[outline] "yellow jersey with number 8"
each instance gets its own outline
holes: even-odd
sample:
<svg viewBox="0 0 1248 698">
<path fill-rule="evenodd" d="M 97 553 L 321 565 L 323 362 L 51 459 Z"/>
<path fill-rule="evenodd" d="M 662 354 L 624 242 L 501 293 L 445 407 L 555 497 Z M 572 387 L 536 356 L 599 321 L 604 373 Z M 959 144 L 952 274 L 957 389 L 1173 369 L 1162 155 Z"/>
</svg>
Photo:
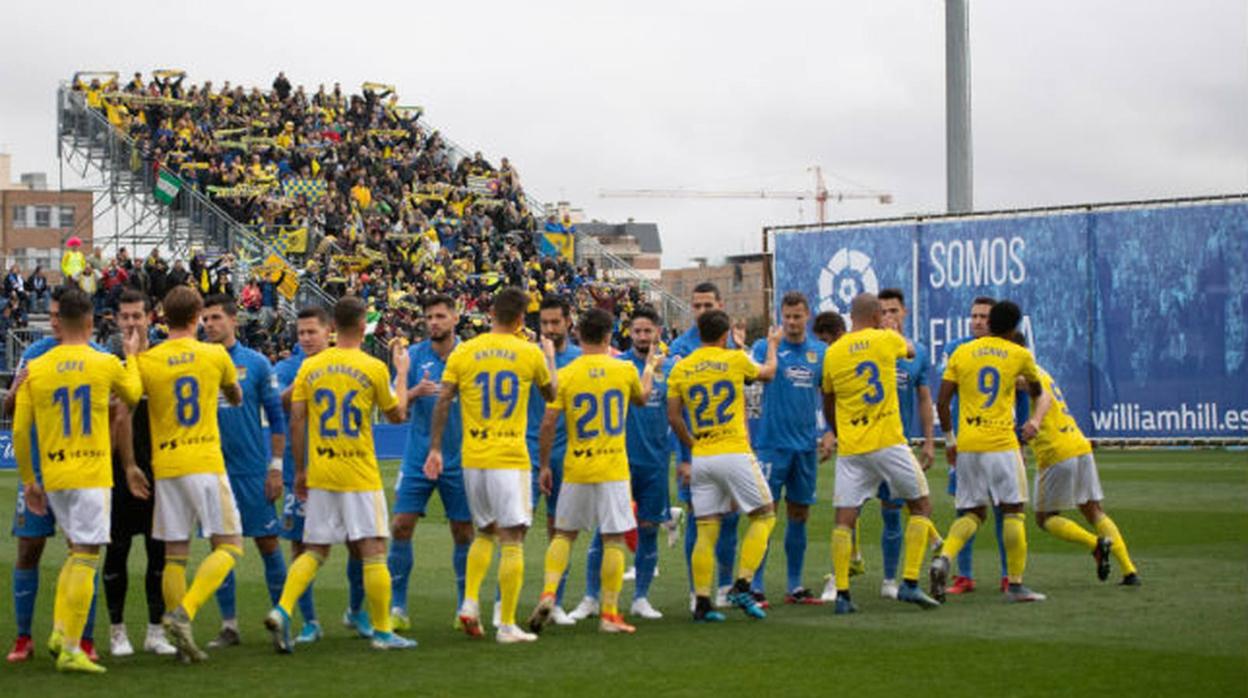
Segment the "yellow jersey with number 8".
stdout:
<svg viewBox="0 0 1248 698">
<path fill-rule="evenodd" d="M 144 388 L 149 400 L 148 407 L 152 446 L 152 466 L 155 479 L 173 478 L 192 474 L 225 472 L 217 417 L 218 399 L 222 388 L 238 382 L 236 368 L 223 345 L 205 343 L 189 337 L 166 341 L 140 355 L 138 360 Z"/>
<path fill-rule="evenodd" d="M 758 366 L 744 351 L 703 345 L 673 365 L 668 382 L 668 397 L 679 396 L 683 400 L 693 441 L 692 456 L 701 456 L 744 453 L 751 453 L 745 421 L 745 405 L 744 382 L 758 377 Z"/>
<path fill-rule="evenodd" d="M 905 442 L 897 394 L 896 361 L 907 357 L 908 350 L 906 340 L 894 330 L 866 329 L 843 335 L 825 353 L 822 376 L 822 390 L 835 394 L 836 403 L 837 453 L 843 455 L 866 453 Z"/>
<path fill-rule="evenodd" d="M 997 452 L 1019 449 L 1019 444 L 1015 432 L 1015 383 L 1019 375 L 1032 382 L 1039 382 L 1039 372 L 1033 356 L 1026 348 L 1000 337 L 985 336 L 959 346 L 950 357 L 942 379 L 957 384 L 959 407 L 959 423 L 956 430 L 958 451 L 967 452 Z"/>
</svg>

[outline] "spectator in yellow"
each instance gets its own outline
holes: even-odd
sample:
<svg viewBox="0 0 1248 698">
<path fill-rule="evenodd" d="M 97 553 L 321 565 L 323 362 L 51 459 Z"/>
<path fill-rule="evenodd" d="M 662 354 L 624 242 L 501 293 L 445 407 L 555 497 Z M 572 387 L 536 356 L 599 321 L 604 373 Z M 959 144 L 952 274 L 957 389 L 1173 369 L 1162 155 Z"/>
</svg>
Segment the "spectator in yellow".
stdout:
<svg viewBox="0 0 1248 698">
<path fill-rule="evenodd" d="M 371 206 L 372 200 L 371 190 L 366 186 L 363 178 L 361 177 L 351 189 L 351 196 L 357 203 L 361 210 L 367 209 Z"/>
<path fill-rule="evenodd" d="M 81 252 L 82 241 L 78 236 L 71 236 L 66 243 L 66 248 L 61 260 L 61 271 L 65 280 L 77 283 L 82 272 L 86 265 L 86 256 Z"/>
</svg>

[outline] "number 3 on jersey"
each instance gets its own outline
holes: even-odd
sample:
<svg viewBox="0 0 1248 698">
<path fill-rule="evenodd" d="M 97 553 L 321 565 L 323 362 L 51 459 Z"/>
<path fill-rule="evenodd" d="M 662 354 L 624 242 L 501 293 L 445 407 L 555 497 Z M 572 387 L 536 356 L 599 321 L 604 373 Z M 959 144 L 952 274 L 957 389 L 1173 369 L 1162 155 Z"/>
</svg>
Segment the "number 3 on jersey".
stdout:
<svg viewBox="0 0 1248 698">
<path fill-rule="evenodd" d="M 730 421 L 731 415 L 729 411 L 736 397 L 734 385 L 731 381 L 723 380 L 713 384 L 709 392 L 704 385 L 694 385 L 689 388 L 689 395 L 692 403 L 694 421 L 697 428 L 705 429 L 724 424 Z M 713 399 L 720 401 L 715 413 L 713 420 L 705 414 Z"/>
<path fill-rule="evenodd" d="M 855 374 L 861 377 L 864 373 L 868 374 L 866 378 L 867 383 L 871 390 L 863 395 L 864 402 L 868 404 L 876 404 L 882 401 L 884 397 L 884 388 L 879 378 L 880 374 L 879 369 L 876 363 L 872 361 L 864 361 L 855 366 Z"/>
</svg>

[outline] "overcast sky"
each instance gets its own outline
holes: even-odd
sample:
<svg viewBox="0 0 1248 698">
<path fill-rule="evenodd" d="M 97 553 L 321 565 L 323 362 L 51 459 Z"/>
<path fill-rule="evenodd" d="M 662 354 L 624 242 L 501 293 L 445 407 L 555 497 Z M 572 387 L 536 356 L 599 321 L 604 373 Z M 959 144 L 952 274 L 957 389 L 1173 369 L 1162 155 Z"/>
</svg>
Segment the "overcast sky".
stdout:
<svg viewBox="0 0 1248 698">
<path fill-rule="evenodd" d="M 693 256 L 757 251 L 761 225 L 814 220 L 814 204 L 783 201 L 627 200 L 598 198 L 601 188 L 801 189 L 811 187 L 810 165 L 824 166 L 830 189 L 868 187 L 893 193 L 892 206 L 857 201 L 832 207 L 832 220 L 942 211 L 945 203 L 943 1 L 883 0 L 784 2 L 473 2 L 469 3 L 241 2 L 188 3 L 115 0 L 109 3 L 23 2 L 6 7 L 4 39 L 0 43 L 0 149 L 14 155 L 13 173 L 44 170 L 56 187 L 54 89 L 76 70 L 186 69 L 190 80 L 268 86 L 279 68 L 310 90 L 336 80 L 355 91 L 363 80 L 395 84 L 404 104 L 423 104 L 427 120 L 465 147 L 512 158 L 529 193 L 544 201 L 569 200 L 595 219 L 656 221 L 664 238 L 665 266 L 680 266 Z M 970 1 L 976 209 L 986 209 L 1248 191 L 1248 4 L 1242 0 Z"/>
</svg>

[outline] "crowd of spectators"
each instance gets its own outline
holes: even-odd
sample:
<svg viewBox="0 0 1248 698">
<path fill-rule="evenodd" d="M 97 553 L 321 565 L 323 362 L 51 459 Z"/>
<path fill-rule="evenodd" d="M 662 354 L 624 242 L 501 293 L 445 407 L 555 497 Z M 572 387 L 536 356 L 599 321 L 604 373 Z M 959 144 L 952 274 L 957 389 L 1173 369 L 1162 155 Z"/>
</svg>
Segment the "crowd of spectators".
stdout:
<svg viewBox="0 0 1248 698">
<path fill-rule="evenodd" d="M 285 249 L 300 283 L 315 282 L 333 298 L 354 293 L 369 303 L 375 345 L 400 335 L 417 340 L 422 334 L 419 298 L 434 292 L 447 293 L 458 299 L 463 337 L 484 328 L 490 299 L 504 285 L 528 290 L 533 329 L 542 299 L 563 296 L 577 308 L 603 307 L 623 320 L 642 300 L 636 285 L 602 279 L 593 265 L 579 265 L 542 247 L 542 232 L 567 233 L 566 225 L 552 217 L 539 222 L 527 200 L 518 173 L 506 157 L 495 165 L 480 154 L 460 154 L 435 130 L 422 123 L 420 108 L 401 106 L 392 86 L 365 83 L 360 94 L 346 95 L 338 83 L 310 94 L 280 72 L 269 90 L 225 84 L 187 85 L 180 71 L 159 71 L 146 80 L 137 72 L 129 82 L 75 81 L 87 102 L 136 143 L 143 166 L 175 173 L 186 186 L 200 191 L 258 237 Z M 244 341 L 278 359 L 292 344 L 282 320 L 279 272 L 228 253 L 213 257 L 196 250 L 188 260 L 165 261 L 156 249 L 137 263 L 123 249 L 106 261 L 97 247 L 71 276 L 94 295 L 103 324 L 123 287 L 142 288 L 157 302 L 171 286 L 189 282 L 207 293 L 225 292 L 237 298 L 244 313 Z M 621 328 L 615 343 L 624 349 L 629 341 Z"/>
</svg>

